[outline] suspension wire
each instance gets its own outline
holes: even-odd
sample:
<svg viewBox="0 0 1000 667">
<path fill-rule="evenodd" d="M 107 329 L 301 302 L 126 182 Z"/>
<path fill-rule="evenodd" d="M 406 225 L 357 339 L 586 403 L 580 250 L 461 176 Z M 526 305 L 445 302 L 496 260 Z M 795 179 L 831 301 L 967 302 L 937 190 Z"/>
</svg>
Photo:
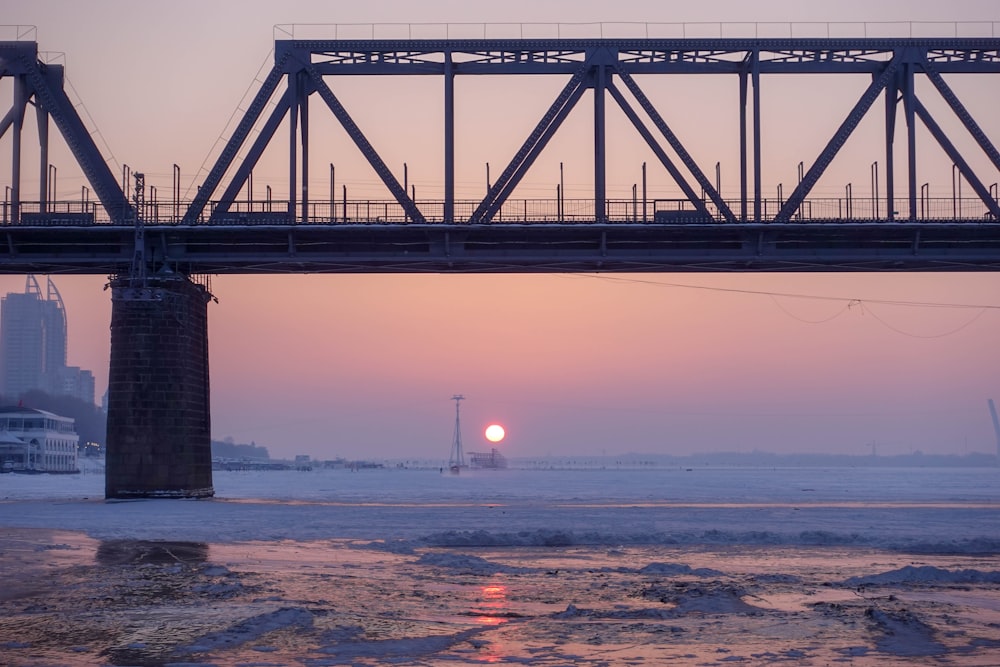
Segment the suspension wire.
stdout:
<svg viewBox="0 0 1000 667">
<path fill-rule="evenodd" d="M 787 316 L 802 323 L 811 324 L 823 324 L 831 321 L 835 319 L 846 312 L 848 312 L 855 303 L 854 301 L 850 301 L 832 315 L 832 316 L 816 320 L 807 319 L 796 315 L 784 307 L 775 295 L 770 294 L 768 295 L 776 307 L 782 311 Z"/>
<path fill-rule="evenodd" d="M 599 274 L 569 274 L 578 277 L 589 277 L 609 280 L 683 289 L 695 289 L 769 297 L 776 306 L 787 316 L 797 321 L 809 324 L 825 324 L 855 308 L 859 308 L 863 314 L 868 313 L 881 325 L 895 333 L 912 338 L 926 340 L 943 338 L 959 333 L 980 319 L 989 310 L 1000 310 L 1000 305 L 929 302 L 902 300 L 852 298 L 744 289 L 673 283 L 637 278 L 629 278 Z M 874 312 L 870 305 L 922 308 L 974 309 L 979 310 L 969 320 L 950 330 L 941 333 L 925 335 L 906 331 L 891 324 Z M 805 299 L 809 300 L 845 302 L 843 307 L 831 316 L 817 320 L 806 319 L 792 313 L 779 302 L 778 297 Z"/>
<path fill-rule="evenodd" d="M 863 299 L 855 297 L 830 296 L 824 295 L 780 292 L 764 290 L 755 290 L 740 288 L 721 287 L 657 281 L 648 279 L 614 276 L 603 274 L 577 274 L 570 275 L 614 281 L 644 284 L 665 287 L 711 291 L 763 296 L 794 298 L 811 300 L 845 302 L 857 304 L 865 303 L 883 305 L 928 308 L 978 309 L 989 310 L 1000 310 L 1000 304 L 976 304 L 929 302 L 905 300 L 877 299 Z"/>
<path fill-rule="evenodd" d="M 934 339 L 947 337 L 956 334 L 970 326 L 986 313 L 988 309 L 984 307 L 968 321 L 949 331 L 937 334 L 928 335 L 916 334 L 902 330 L 890 324 L 880 317 L 870 308 L 866 310 L 878 322 L 888 329 L 898 334 L 912 338 L 923 339 Z"/>
</svg>

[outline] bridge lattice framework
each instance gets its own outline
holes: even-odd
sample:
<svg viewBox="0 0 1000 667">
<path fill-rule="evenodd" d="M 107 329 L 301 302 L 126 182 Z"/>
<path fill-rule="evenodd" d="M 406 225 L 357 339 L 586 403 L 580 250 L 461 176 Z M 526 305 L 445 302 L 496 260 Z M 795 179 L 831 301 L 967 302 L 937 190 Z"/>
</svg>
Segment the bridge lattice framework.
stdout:
<svg viewBox="0 0 1000 667">
<path fill-rule="evenodd" d="M 916 79 L 928 79 L 992 166 L 1000 171 L 1000 151 L 944 78 L 951 74 L 1000 74 L 1000 38 L 750 38 L 632 39 L 276 40 L 273 65 L 190 202 L 151 202 L 147 197 L 141 215 L 148 223 L 323 222 L 397 221 L 406 223 L 487 224 L 508 220 L 552 219 L 548 214 L 509 214 L 511 194 L 587 91 L 593 98 L 593 203 L 578 222 L 647 221 L 647 207 L 614 201 L 607 198 L 607 110 L 609 100 L 617 105 L 682 192 L 682 199 L 671 204 L 681 213 L 662 215 L 663 219 L 715 223 L 781 223 L 799 220 L 847 220 L 912 221 L 945 218 L 945 214 L 928 216 L 918 183 L 917 127 L 923 125 L 973 191 L 973 214 L 952 212 L 952 220 L 1000 219 L 994 171 L 978 172 L 917 94 Z M 0 136 L 13 133 L 11 201 L 4 206 L 4 222 L 19 223 L 23 218 L 41 222 L 59 217 L 56 202 L 47 201 L 49 118 L 56 124 L 111 222 L 126 222 L 135 218 L 135 203 L 109 168 L 64 91 L 62 66 L 40 63 L 35 42 L 1 42 L 0 76 L 14 79 L 13 104 L 0 122 Z M 389 167 L 328 82 L 339 76 L 399 76 L 435 76 L 443 79 L 443 201 L 418 203 Z M 568 79 L 480 201 L 457 201 L 455 195 L 455 80 L 457 76 L 563 75 Z M 761 132 L 761 77 L 781 74 L 868 75 L 870 81 L 815 160 L 800 172 L 799 182 L 788 197 L 770 201 L 762 192 L 762 156 L 768 148 Z M 671 110 L 658 109 L 636 77 L 688 74 L 727 75 L 739 81 L 739 198 L 725 198 L 667 120 Z M 336 118 L 392 196 L 388 202 L 356 202 L 325 206 L 309 201 L 309 101 L 314 94 Z M 884 199 L 864 216 L 854 215 L 850 206 L 810 205 L 813 188 L 880 96 L 884 98 Z M 239 196 L 284 120 L 289 128 L 287 201 L 244 205 Z M 39 202 L 23 202 L 21 183 L 22 130 L 28 105 L 34 105 L 37 116 L 41 168 Z M 898 189 L 894 147 L 901 105 L 905 137 L 904 187 Z M 103 218 L 96 205 L 79 208 L 77 218 L 84 222 Z M 557 203 L 557 221 L 566 222 L 565 201 Z"/>
</svg>

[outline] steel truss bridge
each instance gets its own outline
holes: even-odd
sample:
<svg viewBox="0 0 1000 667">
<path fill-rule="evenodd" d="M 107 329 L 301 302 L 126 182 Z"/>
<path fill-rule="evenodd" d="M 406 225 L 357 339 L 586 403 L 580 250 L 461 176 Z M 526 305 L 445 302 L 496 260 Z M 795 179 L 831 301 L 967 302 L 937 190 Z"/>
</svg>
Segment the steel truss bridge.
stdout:
<svg viewBox="0 0 1000 667">
<path fill-rule="evenodd" d="M 274 63 L 193 198 L 182 202 L 176 177 L 171 200 L 151 198 L 140 173 L 134 183 L 118 181 L 63 89 L 63 67 L 40 62 L 35 42 L 0 42 L 0 77 L 13 79 L 13 103 L 0 122 L 0 137 L 12 136 L 11 180 L 1 214 L 0 273 L 125 273 L 138 262 L 153 270 L 166 267 L 185 273 L 495 271 L 629 271 L 1000 270 L 1000 212 L 996 182 L 1000 166 L 998 149 L 946 80 L 952 75 L 979 75 L 986 86 L 1000 70 L 1000 38 L 722 38 L 636 39 L 276 40 Z M 443 198 L 420 202 L 390 169 L 336 93 L 338 76 L 432 76 L 442 80 Z M 456 199 L 455 80 L 457 76 L 557 75 L 566 81 L 480 201 Z M 767 145 L 761 131 L 761 79 L 783 74 L 865 75 L 867 84 L 814 161 L 799 164 L 799 181 L 787 196 L 764 197 L 761 164 Z M 657 108 L 638 79 L 687 74 L 730 76 L 739 93 L 739 195 L 726 197 L 669 122 L 673 109 Z M 530 168 L 586 94 L 593 104 L 593 196 L 587 199 L 517 199 L 512 196 Z M 333 115 L 387 189 L 385 201 L 336 199 L 310 200 L 310 115 L 317 107 Z M 607 107 L 619 108 L 684 196 L 667 200 L 633 190 L 632 199 L 608 198 Z M 813 189 L 850 136 L 881 99 L 884 132 L 883 191 L 868 197 L 813 197 Z M 97 201 L 57 202 L 48 193 L 49 120 L 55 124 L 92 188 Z M 947 158 L 968 196 L 932 200 L 918 183 L 917 127 L 923 127 Z M 287 200 L 244 198 L 254 168 L 283 124 L 289 129 Z M 37 200 L 24 199 L 21 184 L 22 130 L 29 105 L 37 115 L 41 187 Z M 951 125 L 982 153 L 971 160 L 917 94 L 917 80 L 930 81 L 922 89 L 945 100 Z"/>
</svg>

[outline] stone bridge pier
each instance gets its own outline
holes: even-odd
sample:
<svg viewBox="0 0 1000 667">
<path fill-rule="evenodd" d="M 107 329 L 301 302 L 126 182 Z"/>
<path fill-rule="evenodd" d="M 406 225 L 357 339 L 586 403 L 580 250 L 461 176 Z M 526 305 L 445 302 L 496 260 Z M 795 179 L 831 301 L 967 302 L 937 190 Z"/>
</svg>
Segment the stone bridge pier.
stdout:
<svg viewBox="0 0 1000 667">
<path fill-rule="evenodd" d="M 128 276 L 112 279 L 112 307 L 106 455 L 106 499 L 149 498 L 198 498 L 214 496 L 211 460 L 207 310 L 211 295 L 205 287 L 178 273 L 145 278 L 140 288 Z"/>
</svg>

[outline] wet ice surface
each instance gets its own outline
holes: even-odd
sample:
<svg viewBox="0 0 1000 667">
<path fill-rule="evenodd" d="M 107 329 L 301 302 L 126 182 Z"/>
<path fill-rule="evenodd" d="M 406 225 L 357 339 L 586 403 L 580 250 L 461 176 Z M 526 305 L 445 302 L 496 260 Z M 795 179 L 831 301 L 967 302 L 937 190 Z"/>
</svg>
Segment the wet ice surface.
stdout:
<svg viewBox="0 0 1000 667">
<path fill-rule="evenodd" d="M 452 477 L 424 471 L 216 474 L 217 500 L 108 503 L 100 500 L 103 479 L 0 477 L 0 565 L 0 665 L 445 665 L 488 664 L 576 665 L 837 665 L 1000 665 L 999 471 L 687 471 L 660 471 L 513 472 Z"/>
</svg>

